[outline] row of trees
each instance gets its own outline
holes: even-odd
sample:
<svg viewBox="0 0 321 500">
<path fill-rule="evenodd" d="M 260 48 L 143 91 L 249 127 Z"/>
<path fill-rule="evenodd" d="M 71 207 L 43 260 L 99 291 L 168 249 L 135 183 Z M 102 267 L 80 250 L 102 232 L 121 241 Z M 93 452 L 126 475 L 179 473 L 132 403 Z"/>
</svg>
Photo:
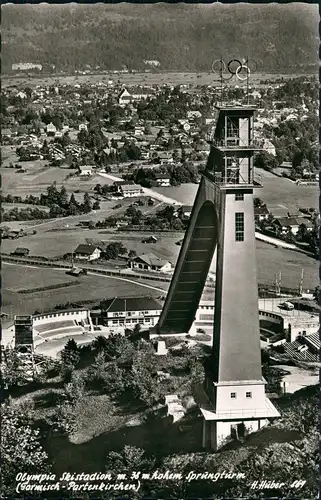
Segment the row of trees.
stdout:
<svg viewBox="0 0 321 500">
<path fill-rule="evenodd" d="M 168 166 L 155 169 L 145 169 L 141 168 L 134 170 L 134 172 L 123 176 L 124 180 L 133 181 L 141 186 L 150 188 L 157 186 L 157 174 L 160 173 L 168 174 L 170 180 L 170 184 L 174 186 L 178 186 L 184 183 L 197 183 L 199 179 L 199 168 L 190 161 L 186 161 L 181 165 L 168 165 Z"/>
<path fill-rule="evenodd" d="M 22 209 L 14 208 L 11 210 L 6 211 L 4 208 L 1 208 L 2 217 L 2 221 L 6 222 L 7 221 L 16 221 L 37 220 L 41 220 L 50 218 L 51 216 L 47 211 L 41 210 L 37 208 L 28 208 Z"/>
<path fill-rule="evenodd" d="M 36 209 L 24 209 L 19 211 L 19 214 L 25 215 L 25 219 L 17 218 L 15 219 L 11 218 L 6 220 L 28 220 L 28 214 L 33 214 L 33 219 L 38 218 L 51 218 L 88 213 L 94 210 L 99 210 L 100 206 L 98 201 L 92 202 L 88 192 L 85 193 L 83 199 L 83 203 L 77 202 L 74 194 L 72 193 L 69 198 L 66 188 L 62 185 L 60 189 L 57 188 L 56 181 L 50 186 L 48 186 L 46 194 L 42 194 L 38 197 L 31 195 L 26 196 L 24 199 L 19 196 L 13 196 L 9 194 L 5 196 L 1 196 L 1 201 L 8 203 L 23 203 L 33 205 L 39 205 L 49 207 L 50 209 L 49 213 Z M 17 216 L 17 209 L 12 209 L 13 216 Z M 38 213 L 39 217 L 35 217 Z"/>
</svg>

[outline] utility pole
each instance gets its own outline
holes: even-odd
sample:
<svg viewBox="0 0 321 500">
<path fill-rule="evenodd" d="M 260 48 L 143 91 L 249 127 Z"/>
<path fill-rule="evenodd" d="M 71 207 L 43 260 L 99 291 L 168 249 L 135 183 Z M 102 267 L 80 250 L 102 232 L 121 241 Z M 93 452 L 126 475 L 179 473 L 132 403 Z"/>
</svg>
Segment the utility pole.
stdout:
<svg viewBox="0 0 321 500">
<path fill-rule="evenodd" d="M 281 292 L 281 270 L 280 272 L 275 274 L 275 293 L 280 296 Z"/>
<path fill-rule="evenodd" d="M 304 274 L 304 270 L 302 267 L 301 274 L 301 275 L 299 287 L 299 296 L 302 296 L 303 290 L 303 284 Z"/>
</svg>

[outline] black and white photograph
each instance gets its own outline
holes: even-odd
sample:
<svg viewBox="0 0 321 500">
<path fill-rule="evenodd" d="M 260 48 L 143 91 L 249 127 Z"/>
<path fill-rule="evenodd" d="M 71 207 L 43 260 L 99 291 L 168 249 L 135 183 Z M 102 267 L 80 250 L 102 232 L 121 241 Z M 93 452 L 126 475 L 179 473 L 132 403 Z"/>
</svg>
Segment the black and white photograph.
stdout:
<svg viewBox="0 0 321 500">
<path fill-rule="evenodd" d="M 282 499 L 315 500 L 319 498 L 320 289 L 319 266 L 319 20 L 318 3 L 75 3 L 3 3 L 1 53 L 1 296 L 1 498 L 6 499 L 212 499 Z"/>
</svg>

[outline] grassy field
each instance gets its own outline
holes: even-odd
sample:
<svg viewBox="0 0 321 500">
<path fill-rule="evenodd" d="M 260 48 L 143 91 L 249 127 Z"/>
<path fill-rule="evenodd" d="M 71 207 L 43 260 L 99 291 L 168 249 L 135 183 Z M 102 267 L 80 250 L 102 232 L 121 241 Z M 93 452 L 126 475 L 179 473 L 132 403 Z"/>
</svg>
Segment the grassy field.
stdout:
<svg viewBox="0 0 321 500">
<path fill-rule="evenodd" d="M 114 183 L 109 179 L 96 174 L 89 178 L 77 176 L 77 170 L 64 167 L 50 167 L 44 165 L 48 165 L 48 160 L 20 161 L 16 154 L 6 150 L 11 146 L 2 146 L 3 162 L 0 171 L 2 178 L 2 189 L 4 195 L 9 194 L 25 197 L 29 194 L 36 195 L 46 192 L 46 188 L 56 181 L 58 187 L 64 185 L 68 193 L 77 192 L 81 193 L 88 192 L 92 192 L 96 184 L 107 185 Z M 17 170 L 13 168 L 5 168 L 10 162 L 17 163 L 27 172 L 23 173 L 17 173 Z M 71 173 L 76 174 L 72 177 L 67 178 Z"/>
<path fill-rule="evenodd" d="M 16 209 L 21 210 L 29 208 L 34 209 L 36 208 L 43 211 L 48 212 L 49 212 L 50 208 L 42 205 L 35 205 L 20 203 L 2 203 L 1 206 L 5 211 L 9 211 L 13 209 Z"/>
<path fill-rule="evenodd" d="M 218 75 L 211 72 L 210 69 L 211 62 L 209 62 L 209 72 L 196 73 L 190 72 L 174 72 L 152 73 L 143 73 L 127 74 L 119 73 L 65 76 L 55 75 L 51 77 L 16 77 L 3 76 L 3 86 L 6 87 L 14 85 L 27 85 L 31 87 L 39 85 L 51 85 L 55 82 L 61 84 L 74 85 L 75 83 L 82 84 L 94 84 L 100 82 L 106 83 L 110 80 L 129 86 L 141 84 L 150 85 L 168 84 L 172 85 L 185 84 L 192 84 L 193 86 L 202 85 L 209 85 L 217 86 L 220 84 Z M 288 79 L 303 75 L 287 74 L 283 75 L 279 74 L 252 73 L 251 76 L 251 83 L 258 85 L 261 80 L 281 78 Z"/>
<path fill-rule="evenodd" d="M 175 264 L 181 247 L 174 244 L 183 237 L 183 233 L 167 234 L 163 233 L 156 244 L 143 244 L 142 239 L 150 233 L 139 233 L 109 232 L 105 230 L 90 230 L 66 228 L 55 231 L 48 230 L 51 226 L 55 227 L 59 224 L 55 222 L 40 226 L 36 235 L 28 236 L 14 240 L 2 240 L 2 252 L 9 253 L 20 247 L 28 247 L 31 255 L 53 257 L 72 252 L 79 244 L 92 242 L 96 244 L 114 241 L 121 241 L 128 250 L 135 250 L 138 255 L 144 253 L 152 253 Z M 304 288 L 314 288 L 318 283 L 318 265 L 317 261 L 303 254 L 283 249 L 277 249 L 266 243 L 257 241 L 257 266 L 259 283 L 270 284 L 274 282 L 275 274 L 282 271 L 282 286 L 293 287 L 298 287 L 302 267 L 305 273 Z M 60 227 L 68 225 L 68 219 L 59 221 Z M 83 216 L 83 220 L 91 220 L 93 217 Z M 98 211 L 96 217 L 101 218 Z"/>
<path fill-rule="evenodd" d="M 20 290 L 27 290 L 40 287 L 44 287 L 60 283 L 68 283 L 76 280 L 62 272 L 57 271 L 53 271 L 49 269 L 30 268 L 3 263 L 2 272 L 2 285 L 4 289 L 7 289 L 13 292 L 17 292 Z"/>
<path fill-rule="evenodd" d="M 78 278 L 79 284 L 70 286 L 65 289 L 60 289 L 50 290 L 22 295 L 15 292 L 14 289 L 33 288 L 40 285 L 48 286 L 52 284 L 66 282 L 74 281 L 74 278 L 67 277 L 64 270 L 40 269 L 29 267 L 16 266 L 3 263 L 2 272 L 2 294 L 3 298 L 2 307 L 3 311 L 11 315 L 18 314 L 32 314 L 34 310 L 44 311 L 51 308 L 58 304 L 69 302 L 75 302 L 83 300 L 91 300 L 94 302 L 104 298 L 111 298 L 117 296 L 149 296 L 157 297 L 161 295 L 160 289 L 167 289 L 169 283 L 154 282 L 146 280 L 139 282 L 124 281 L 116 278 L 110 278 L 99 276 L 89 275 Z"/>
<path fill-rule="evenodd" d="M 299 186 L 287 179 L 278 177 L 264 170 L 256 169 L 256 171 L 260 176 L 263 187 L 254 190 L 254 195 L 261 198 L 275 216 L 281 216 L 286 215 L 288 211 L 292 213 L 298 210 L 299 207 L 313 207 L 318 208 L 319 205 L 318 196 L 319 191 L 317 186 Z M 154 188 L 154 190 L 165 195 L 173 198 L 187 205 L 193 205 L 198 188 L 198 184 L 184 184 L 177 187 L 164 187 Z"/>
<path fill-rule="evenodd" d="M 45 167 L 44 165 L 49 163 L 45 160 L 34 160 L 36 161 L 19 162 L 22 168 L 26 169 L 26 173 L 17 173 L 16 169 L 1 168 L 0 172 L 2 176 L 2 185 L 4 194 L 10 194 L 24 197 L 29 194 L 36 195 L 46 192 L 46 188 L 56 181 L 58 186 L 65 182 L 67 175 L 72 172 L 77 172 L 74 170 L 64 169 L 57 167 Z"/>
</svg>

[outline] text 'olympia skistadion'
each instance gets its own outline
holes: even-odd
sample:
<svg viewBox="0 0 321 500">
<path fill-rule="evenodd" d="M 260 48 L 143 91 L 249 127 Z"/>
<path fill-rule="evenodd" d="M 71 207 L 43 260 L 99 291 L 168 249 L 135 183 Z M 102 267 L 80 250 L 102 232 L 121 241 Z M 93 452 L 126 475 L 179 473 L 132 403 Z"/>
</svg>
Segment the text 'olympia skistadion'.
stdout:
<svg viewBox="0 0 321 500">
<path fill-rule="evenodd" d="M 269 419 L 279 417 L 279 413 L 265 393 L 265 381 L 262 377 L 255 244 L 255 229 L 253 195 L 254 188 L 260 187 L 260 183 L 254 176 L 253 155 L 259 149 L 253 140 L 254 106 L 250 104 L 247 96 L 246 103 L 224 102 L 223 98 L 226 81 L 233 79 L 237 82 L 243 81 L 248 89 L 250 72 L 248 61 L 241 62 L 234 59 L 227 64 L 220 60 L 213 63 L 212 69 L 219 74 L 221 86 L 221 101 L 216 107 L 216 122 L 210 139 L 210 152 L 195 200 L 191 216 L 159 322 L 153 330 L 150 336 L 160 336 L 188 333 L 195 317 L 209 271 L 216 265 L 215 308 L 212 357 L 208 367 L 204 386 L 199 391 L 199 403 L 203 418 L 203 446 L 217 450 L 235 435 L 241 437 L 268 424 Z"/>
</svg>

